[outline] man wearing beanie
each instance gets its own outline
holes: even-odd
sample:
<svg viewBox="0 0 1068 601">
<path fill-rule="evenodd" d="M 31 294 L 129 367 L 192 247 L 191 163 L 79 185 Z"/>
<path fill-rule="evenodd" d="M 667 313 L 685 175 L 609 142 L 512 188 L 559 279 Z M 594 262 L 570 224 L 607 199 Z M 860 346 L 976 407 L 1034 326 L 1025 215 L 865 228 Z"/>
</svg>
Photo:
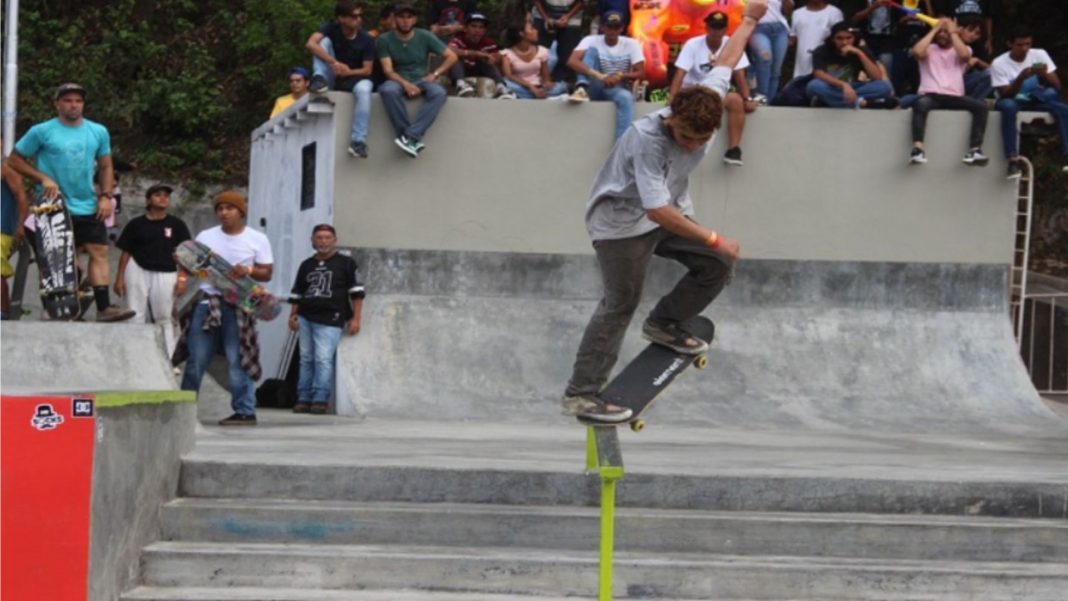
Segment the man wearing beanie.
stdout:
<svg viewBox="0 0 1068 601">
<path fill-rule="evenodd" d="M 115 294 L 125 298 L 130 309 L 137 313 L 137 321 L 146 323 L 151 309 L 152 321 L 162 327 L 168 356 L 173 354 L 177 340 L 172 314 L 175 297 L 173 293 L 177 280 L 177 266 L 173 256 L 177 246 L 191 237 L 187 225 L 179 218 L 168 213 L 172 188 L 164 184 L 156 184 L 147 189 L 145 214 L 128 221 L 115 245 L 122 250 L 114 285 Z"/>
<path fill-rule="evenodd" d="M 256 424 L 254 382 L 261 374 L 258 343 L 256 336 L 255 317 L 244 312 L 224 300 L 219 290 L 207 282 L 202 282 L 195 307 L 190 317 L 182 321 L 182 335 L 173 358 L 175 365 L 188 358 L 181 385 L 182 390 L 199 390 L 202 379 L 217 350 L 221 346 L 228 362 L 231 399 L 233 415 L 220 421 L 223 426 Z M 260 282 L 268 282 L 272 277 L 273 259 L 270 243 L 264 234 L 244 224 L 243 220 L 247 213 L 247 202 L 244 196 L 233 189 L 219 193 L 214 202 L 215 215 L 220 224 L 199 233 L 195 238 L 233 266 L 232 277 L 249 276 Z M 177 277 L 176 296 L 183 295 L 189 275 L 183 272 Z"/>
</svg>

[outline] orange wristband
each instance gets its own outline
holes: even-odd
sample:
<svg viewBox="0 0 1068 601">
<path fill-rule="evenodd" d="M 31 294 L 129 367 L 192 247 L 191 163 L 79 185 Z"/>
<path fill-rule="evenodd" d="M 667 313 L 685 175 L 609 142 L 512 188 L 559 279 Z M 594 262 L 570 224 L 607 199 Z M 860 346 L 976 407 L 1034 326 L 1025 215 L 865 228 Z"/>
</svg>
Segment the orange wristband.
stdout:
<svg viewBox="0 0 1068 601">
<path fill-rule="evenodd" d="M 714 230 L 705 243 L 712 249 L 717 249 L 720 245 L 721 241 L 720 236 Z"/>
</svg>

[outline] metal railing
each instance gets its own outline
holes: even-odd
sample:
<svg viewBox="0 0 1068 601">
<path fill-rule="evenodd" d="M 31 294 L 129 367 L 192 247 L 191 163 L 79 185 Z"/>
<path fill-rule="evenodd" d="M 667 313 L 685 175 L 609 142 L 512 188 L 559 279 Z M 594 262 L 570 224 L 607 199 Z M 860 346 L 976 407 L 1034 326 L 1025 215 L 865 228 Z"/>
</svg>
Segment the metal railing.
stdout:
<svg viewBox="0 0 1068 601">
<path fill-rule="evenodd" d="M 1021 315 L 1026 326 L 1026 330 L 1019 332 L 1018 339 L 1022 358 L 1027 366 L 1033 384 L 1040 394 L 1068 394 L 1068 292 L 1024 294 Z"/>
</svg>

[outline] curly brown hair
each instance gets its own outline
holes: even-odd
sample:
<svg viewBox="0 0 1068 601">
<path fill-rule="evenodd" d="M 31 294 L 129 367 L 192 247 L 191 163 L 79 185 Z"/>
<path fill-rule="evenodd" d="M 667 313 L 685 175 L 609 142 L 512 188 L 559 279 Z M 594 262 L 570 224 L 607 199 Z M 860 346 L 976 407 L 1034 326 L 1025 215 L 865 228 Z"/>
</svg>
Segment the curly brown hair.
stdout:
<svg viewBox="0 0 1068 601">
<path fill-rule="evenodd" d="M 723 101 L 719 94 L 708 88 L 701 86 L 688 86 L 679 91 L 672 99 L 670 105 L 672 116 L 679 124 L 696 133 L 708 134 L 720 129 L 723 111 Z"/>
</svg>

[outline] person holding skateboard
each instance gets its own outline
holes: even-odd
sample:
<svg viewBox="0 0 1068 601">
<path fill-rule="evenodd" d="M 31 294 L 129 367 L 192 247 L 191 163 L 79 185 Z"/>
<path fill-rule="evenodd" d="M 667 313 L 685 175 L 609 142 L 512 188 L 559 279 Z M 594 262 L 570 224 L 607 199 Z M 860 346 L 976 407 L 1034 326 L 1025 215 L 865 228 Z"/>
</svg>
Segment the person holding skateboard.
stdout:
<svg viewBox="0 0 1068 601">
<path fill-rule="evenodd" d="M 721 124 L 724 102 L 735 68 L 757 23 L 767 10 L 767 0 L 749 0 L 741 24 L 720 53 L 716 65 L 702 86 L 685 87 L 672 98 L 670 107 L 637 120 L 619 139 L 596 177 L 587 205 L 585 220 L 601 270 L 605 293 L 588 325 L 578 349 L 573 372 L 560 404 L 565 414 L 600 423 L 621 423 L 631 418 L 632 410 L 603 402 L 599 394 L 616 360 L 627 328 L 640 300 L 648 263 L 654 254 L 678 261 L 690 269 L 670 293 L 660 300 L 643 325 L 643 334 L 648 340 L 687 354 L 699 355 L 707 350 L 708 344 L 679 325 L 703 311 L 729 282 L 740 248 L 738 242 L 697 223 L 688 189 L 689 176 L 706 155 Z"/>
<path fill-rule="evenodd" d="M 104 222 L 113 214 L 111 194 L 114 187 L 114 177 L 109 133 L 104 126 L 84 118 L 86 88 L 76 83 L 66 83 L 59 86 L 53 98 L 58 117 L 34 126 L 19 140 L 8 162 L 17 172 L 38 182 L 44 197 L 50 201 L 62 193 L 67 201 L 72 221 L 75 245 L 89 253 L 88 280 L 91 285 L 97 309 L 97 321 L 104 322 L 122 321 L 133 317 L 136 312 L 111 304 L 109 293 L 108 233 Z M 94 173 L 98 168 L 101 174 L 99 195 L 94 187 Z M 36 166 L 29 164 L 28 159 L 35 160 Z"/>
<path fill-rule="evenodd" d="M 325 414 L 334 379 L 334 357 L 343 331 L 354 336 L 359 332 L 365 286 L 358 279 L 357 264 L 351 257 L 337 253 L 337 231 L 329 224 L 320 224 L 313 227 L 312 242 L 316 254 L 301 262 L 289 298 L 291 309 L 288 326 L 290 330 L 298 332 L 300 353 L 297 401 L 293 409 L 294 413 Z"/>
<path fill-rule="evenodd" d="M 199 296 L 191 315 L 182 319 L 182 331 L 172 362 L 176 365 L 188 358 L 180 388 L 198 392 L 204 375 L 218 348 L 222 348 L 228 361 L 232 414 L 218 423 L 224 426 L 256 426 L 254 383 L 261 374 L 255 318 L 225 301 L 217 288 L 205 280 L 200 286 Z M 247 200 L 236 189 L 219 193 L 214 201 L 215 215 L 220 225 L 202 231 L 195 238 L 233 266 L 230 275 L 234 278 L 248 276 L 260 282 L 269 282 L 273 273 L 273 256 L 269 240 L 263 233 L 245 225 L 243 220 L 247 212 Z M 183 296 L 189 275 L 183 271 L 176 277 L 175 296 Z"/>
</svg>

